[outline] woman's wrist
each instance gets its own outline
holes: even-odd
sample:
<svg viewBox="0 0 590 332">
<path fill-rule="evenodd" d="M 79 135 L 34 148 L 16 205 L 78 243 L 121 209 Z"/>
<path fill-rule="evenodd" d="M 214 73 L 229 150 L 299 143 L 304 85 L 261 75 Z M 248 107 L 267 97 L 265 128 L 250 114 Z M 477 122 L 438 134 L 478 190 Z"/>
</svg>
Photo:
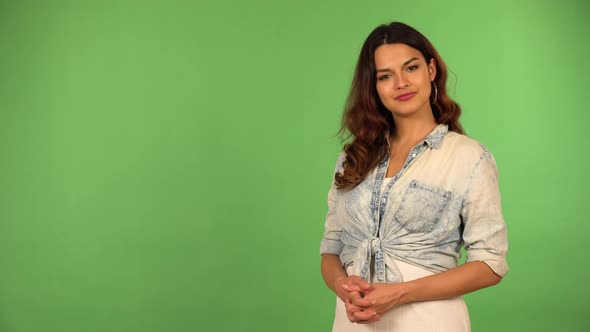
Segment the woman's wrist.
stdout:
<svg viewBox="0 0 590 332">
<path fill-rule="evenodd" d="M 407 282 L 403 282 L 398 284 L 393 284 L 396 286 L 397 300 L 398 304 L 404 304 L 408 303 L 415 302 L 415 295 L 418 285 L 412 281 Z"/>
<path fill-rule="evenodd" d="M 337 289 L 338 289 L 337 286 L 341 283 L 343 282 L 341 281 L 347 277 L 343 275 L 339 275 L 334 278 L 331 286 L 332 290 L 338 294 Z"/>
</svg>

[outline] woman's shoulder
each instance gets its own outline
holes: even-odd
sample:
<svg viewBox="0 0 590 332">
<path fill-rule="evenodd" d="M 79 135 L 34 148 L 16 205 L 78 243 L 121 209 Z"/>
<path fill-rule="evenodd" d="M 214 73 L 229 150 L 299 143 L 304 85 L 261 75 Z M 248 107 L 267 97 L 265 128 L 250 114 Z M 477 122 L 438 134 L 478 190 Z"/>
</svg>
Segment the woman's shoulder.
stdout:
<svg viewBox="0 0 590 332">
<path fill-rule="evenodd" d="M 343 168 L 343 164 L 346 159 L 346 153 L 344 149 L 342 149 L 339 154 L 337 158 L 335 168 L 335 172 L 342 172 L 344 167 Z"/>
<path fill-rule="evenodd" d="M 472 138 L 465 135 L 450 131 L 447 134 L 443 142 L 443 149 L 450 153 L 456 154 L 462 157 L 462 158 L 478 160 L 483 156 L 490 153 L 486 146 L 480 142 Z"/>
</svg>

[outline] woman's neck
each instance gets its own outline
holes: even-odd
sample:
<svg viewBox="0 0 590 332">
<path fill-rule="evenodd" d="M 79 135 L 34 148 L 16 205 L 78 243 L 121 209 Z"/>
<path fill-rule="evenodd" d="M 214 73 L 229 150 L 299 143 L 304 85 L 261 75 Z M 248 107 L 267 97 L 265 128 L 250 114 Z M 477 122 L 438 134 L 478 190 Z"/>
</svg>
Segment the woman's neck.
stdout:
<svg viewBox="0 0 590 332">
<path fill-rule="evenodd" d="M 412 146 L 430 134 L 438 124 L 432 116 L 430 119 L 423 119 L 407 118 L 395 119 L 395 129 L 392 136 L 390 138 L 390 142 L 396 145 L 407 146 L 411 145 Z"/>
</svg>

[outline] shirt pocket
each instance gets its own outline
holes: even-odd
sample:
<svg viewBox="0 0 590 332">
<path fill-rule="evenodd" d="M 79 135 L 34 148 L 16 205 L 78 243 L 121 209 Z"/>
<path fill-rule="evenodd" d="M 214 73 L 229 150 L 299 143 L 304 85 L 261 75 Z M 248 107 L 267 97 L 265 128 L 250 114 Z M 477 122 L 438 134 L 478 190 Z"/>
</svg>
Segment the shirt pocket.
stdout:
<svg viewBox="0 0 590 332">
<path fill-rule="evenodd" d="M 415 180 L 412 180 L 406 190 L 402 199 L 399 207 L 395 214 L 396 221 L 402 225 L 407 230 L 411 232 L 430 232 L 439 224 L 442 214 L 449 202 L 451 197 L 451 192 L 431 186 L 423 184 Z"/>
</svg>

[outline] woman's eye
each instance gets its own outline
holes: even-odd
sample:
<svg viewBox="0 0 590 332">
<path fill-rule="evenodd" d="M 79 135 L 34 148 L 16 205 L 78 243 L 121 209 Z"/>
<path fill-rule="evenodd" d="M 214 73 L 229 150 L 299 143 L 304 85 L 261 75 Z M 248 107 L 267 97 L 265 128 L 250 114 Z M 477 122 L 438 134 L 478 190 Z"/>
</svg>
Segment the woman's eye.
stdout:
<svg viewBox="0 0 590 332">
<path fill-rule="evenodd" d="M 378 77 L 378 80 L 384 80 L 388 79 L 391 75 L 387 74 L 388 75 L 383 75 Z"/>
<path fill-rule="evenodd" d="M 408 70 L 412 71 L 418 68 L 418 65 L 415 65 L 408 67 Z"/>
</svg>

